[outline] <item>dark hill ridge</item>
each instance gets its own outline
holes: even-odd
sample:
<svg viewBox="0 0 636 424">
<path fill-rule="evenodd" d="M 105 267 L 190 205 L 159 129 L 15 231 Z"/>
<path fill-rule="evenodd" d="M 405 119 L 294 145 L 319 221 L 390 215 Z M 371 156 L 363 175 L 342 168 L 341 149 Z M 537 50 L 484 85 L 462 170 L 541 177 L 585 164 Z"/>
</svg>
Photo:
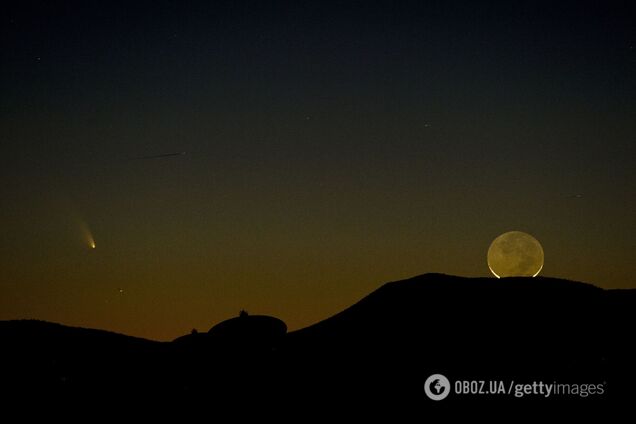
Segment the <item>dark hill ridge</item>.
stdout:
<svg viewBox="0 0 636 424">
<path fill-rule="evenodd" d="M 440 372 L 452 379 L 475 379 L 514 378 L 520 381 L 606 382 L 610 398 L 621 398 L 632 394 L 634 348 L 630 344 L 636 306 L 636 290 L 604 290 L 588 284 L 550 278 L 465 278 L 436 274 L 426 274 L 406 280 L 388 283 L 345 310 L 311 327 L 285 334 L 283 322 L 271 317 L 234 318 L 216 326 L 209 332 L 184 336 L 171 343 L 159 343 L 96 330 L 76 329 L 42 322 L 24 321 L 0 321 L 1 357 L 10 386 L 25 391 L 50 390 L 75 393 L 87 390 L 107 391 L 116 386 L 118 393 L 168 393 L 181 394 L 210 393 L 231 397 L 244 391 L 243 387 L 268 386 L 266 394 L 279 399 L 330 393 L 332 397 L 358 395 L 363 397 L 399 399 L 403 402 L 424 402 L 422 384 L 429 374 Z"/>
<path fill-rule="evenodd" d="M 0 337 L 1 343 L 0 360 L 3 367 L 2 373 L 4 384 L 17 394 L 23 393 L 27 394 L 42 395 L 55 391 L 62 393 L 68 390 L 88 389 L 97 386 L 111 386 L 121 381 L 127 381 L 131 388 L 144 386 L 155 379 L 148 366 L 138 366 L 144 363 L 148 364 L 160 360 L 156 353 L 161 352 L 162 343 L 101 330 L 73 327 L 36 320 L 18 320 L 16 321 L 0 321 Z M 136 367 L 140 371 L 130 375 L 129 370 Z"/>
<path fill-rule="evenodd" d="M 524 347 L 524 352 L 537 350 L 548 341 L 560 345 L 573 344 L 578 329 L 590 335 L 604 327 L 610 299 L 608 292 L 588 284 L 548 278 L 509 278 L 505 279 L 475 278 L 464 278 L 435 274 L 429 274 L 386 284 L 351 307 L 332 317 L 309 327 L 290 334 L 290 344 L 312 345 L 312 349 L 326 348 L 331 343 L 337 343 L 354 349 L 366 343 L 377 345 L 378 340 L 391 341 L 407 348 L 414 348 L 436 342 L 456 346 L 460 337 L 465 345 L 473 342 L 482 345 L 482 351 L 491 356 L 495 352 L 488 352 L 485 343 L 499 341 L 502 337 L 519 347 Z M 472 352 L 471 358 L 479 357 L 481 352 Z M 391 351 L 398 345 L 391 344 Z M 555 357 L 552 351 L 548 356 Z"/>
<path fill-rule="evenodd" d="M 5 340 L 10 340 L 27 344 L 40 342 L 51 341 L 59 341 L 60 339 L 77 337 L 86 338 L 93 338 L 102 342 L 110 342 L 128 344 L 138 344 L 140 345 L 161 343 L 155 341 L 121 334 L 105 330 L 69 326 L 40 320 L 30 319 L 24 319 L 22 320 L 0 321 L 0 332 Z"/>
<path fill-rule="evenodd" d="M 471 312 L 476 316 L 488 315 L 490 311 L 495 314 L 503 312 L 510 315 L 515 315 L 515 308 L 523 305 L 532 308 L 531 299 L 535 302 L 534 306 L 551 307 L 564 310 L 571 307 L 572 295 L 576 301 L 600 301 L 603 290 L 593 285 L 552 278 L 466 278 L 437 274 L 426 274 L 409 279 L 387 283 L 352 306 L 334 316 L 309 327 L 295 332 L 295 336 L 328 332 L 330 327 L 351 327 L 351 329 L 362 330 L 372 324 L 386 327 L 386 323 L 404 326 L 406 321 L 400 324 L 399 320 L 418 321 L 424 316 L 432 320 L 431 313 L 438 314 L 448 322 L 467 312 Z"/>
<path fill-rule="evenodd" d="M 606 290 L 587 284 L 550 278 L 465 278 L 434 274 L 428 274 L 405 280 L 386 284 L 351 307 L 317 324 L 289 334 L 287 340 L 287 352 L 291 358 L 315 358 L 312 379 L 323 380 L 337 379 L 344 371 L 362 387 L 377 387 L 376 380 L 382 381 L 402 397 L 414 392 L 431 373 L 440 372 L 457 379 L 484 379 L 507 376 L 530 380 L 539 378 L 546 379 L 605 381 L 612 377 L 618 387 L 626 384 L 623 374 L 634 372 L 627 352 L 633 352 L 626 337 L 633 322 L 626 317 L 636 304 L 632 290 L 621 292 Z"/>
</svg>

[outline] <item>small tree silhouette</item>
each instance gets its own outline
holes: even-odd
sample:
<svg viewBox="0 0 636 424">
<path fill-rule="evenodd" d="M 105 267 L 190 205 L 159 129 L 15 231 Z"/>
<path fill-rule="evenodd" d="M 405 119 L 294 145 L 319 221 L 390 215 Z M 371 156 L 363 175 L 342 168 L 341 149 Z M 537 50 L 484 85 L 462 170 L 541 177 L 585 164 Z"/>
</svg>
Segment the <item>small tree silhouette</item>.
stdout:
<svg viewBox="0 0 636 424">
<path fill-rule="evenodd" d="M 191 334 L 198 334 L 198 332 L 196 328 L 193 328 L 191 332 Z"/>
<path fill-rule="evenodd" d="M 241 318 L 245 318 L 248 317 L 248 312 L 245 310 L 241 310 L 239 314 L 240 319 Z"/>
</svg>

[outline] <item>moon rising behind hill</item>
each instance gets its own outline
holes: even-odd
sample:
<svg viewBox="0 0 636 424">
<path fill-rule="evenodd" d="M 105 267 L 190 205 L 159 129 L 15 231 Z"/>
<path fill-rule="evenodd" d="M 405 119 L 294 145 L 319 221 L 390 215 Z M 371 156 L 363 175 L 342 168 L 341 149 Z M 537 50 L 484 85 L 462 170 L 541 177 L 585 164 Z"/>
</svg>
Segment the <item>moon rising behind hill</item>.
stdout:
<svg viewBox="0 0 636 424">
<path fill-rule="evenodd" d="M 533 237 L 526 233 L 518 231 L 511 231 L 500 235 L 492 242 L 488 250 L 487 257 L 488 266 L 491 272 L 498 278 L 519 276 L 534 277 L 540 273 L 544 263 L 544 253 L 541 244 Z"/>
</svg>

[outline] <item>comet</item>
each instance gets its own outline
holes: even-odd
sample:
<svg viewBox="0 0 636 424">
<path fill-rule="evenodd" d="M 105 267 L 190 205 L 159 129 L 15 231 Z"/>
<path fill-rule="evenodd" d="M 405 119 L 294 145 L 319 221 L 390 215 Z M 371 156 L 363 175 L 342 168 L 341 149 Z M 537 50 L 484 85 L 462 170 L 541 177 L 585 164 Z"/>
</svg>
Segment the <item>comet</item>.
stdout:
<svg viewBox="0 0 636 424">
<path fill-rule="evenodd" d="M 87 244 L 90 249 L 96 249 L 96 243 L 92 233 L 88 225 L 85 221 L 81 221 L 80 224 L 80 230 L 82 234 L 82 238 L 86 241 Z"/>
</svg>

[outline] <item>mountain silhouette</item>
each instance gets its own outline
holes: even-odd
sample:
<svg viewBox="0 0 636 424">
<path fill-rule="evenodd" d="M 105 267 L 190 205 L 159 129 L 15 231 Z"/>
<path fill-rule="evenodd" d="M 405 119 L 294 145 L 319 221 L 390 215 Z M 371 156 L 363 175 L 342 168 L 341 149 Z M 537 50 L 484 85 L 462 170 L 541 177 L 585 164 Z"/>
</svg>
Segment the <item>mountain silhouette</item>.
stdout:
<svg viewBox="0 0 636 424">
<path fill-rule="evenodd" d="M 287 330 L 286 324 L 278 318 L 262 315 L 249 315 L 243 310 L 240 316 L 226 320 L 214 326 L 206 333 L 202 333 L 194 332 L 188 335 L 182 336 L 174 340 L 175 343 L 193 347 L 197 344 L 206 345 L 212 345 L 229 349 L 259 348 L 264 346 L 273 347 L 279 345 Z"/>
<path fill-rule="evenodd" d="M 145 386 L 158 378 L 151 371 L 150 363 L 162 360 L 156 355 L 160 350 L 161 343 L 100 330 L 70 327 L 58 324 L 35 320 L 20 320 L 16 321 L 0 321 L 0 334 L 1 346 L 0 359 L 5 387 L 10 387 L 13 394 L 47 395 L 53 391 L 59 393 L 71 393 L 87 389 L 113 387 L 125 380 L 130 390 Z M 137 371 L 131 373 L 131 368 Z"/>
<path fill-rule="evenodd" d="M 345 372 L 355 382 L 356 390 L 374 397 L 379 381 L 391 389 L 388 395 L 400 398 L 417 397 L 416 390 L 429 375 L 440 372 L 450 378 L 487 380 L 491 378 L 515 377 L 519 380 L 601 381 L 611 381 L 617 395 L 627 388 L 630 380 L 626 376 L 633 372 L 630 343 L 626 336 L 630 330 L 636 298 L 634 290 L 603 290 L 592 285 L 553 278 L 464 278 L 435 274 L 427 274 L 410 279 L 386 284 L 346 310 L 312 326 L 289 334 L 286 349 L 291 358 L 320 358 L 308 377 L 327 385 Z"/>
<path fill-rule="evenodd" d="M 114 390 L 120 395 L 137 393 L 181 396 L 202 395 L 218 399 L 240 396 L 292 400 L 317 398 L 341 399 L 353 396 L 368 400 L 414 405 L 429 403 L 422 388 L 428 376 L 439 373 L 451 380 L 506 380 L 604 384 L 605 395 L 583 399 L 588 401 L 629 399 L 633 395 L 634 357 L 631 336 L 636 311 L 636 290 L 604 290 L 589 284 L 551 278 L 466 278 L 427 273 L 407 280 L 387 283 L 342 312 L 306 328 L 287 333 L 285 323 L 273 317 L 244 315 L 215 325 L 206 333 L 192 333 L 167 344 L 96 330 L 74 328 L 38 321 L 0 321 L 1 356 L 5 386 L 14 388 L 14 393 L 102 393 L 105 397 Z M 464 400 L 482 400 L 487 397 L 475 396 Z M 449 396 L 449 403 L 461 398 Z"/>
</svg>

